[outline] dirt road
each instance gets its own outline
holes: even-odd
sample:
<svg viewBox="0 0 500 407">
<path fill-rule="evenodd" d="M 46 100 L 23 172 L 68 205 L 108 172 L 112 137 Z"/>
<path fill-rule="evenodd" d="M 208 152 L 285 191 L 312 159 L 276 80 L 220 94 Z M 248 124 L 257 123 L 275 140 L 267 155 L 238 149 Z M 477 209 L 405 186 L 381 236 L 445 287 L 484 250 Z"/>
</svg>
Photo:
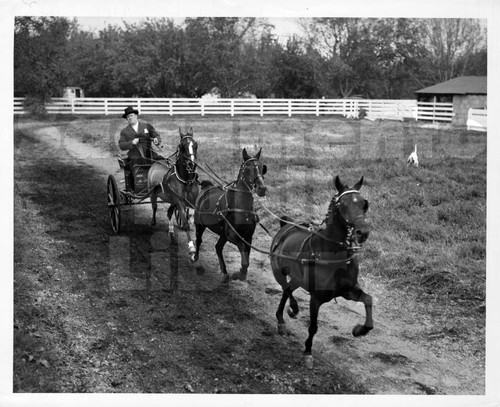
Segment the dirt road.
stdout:
<svg viewBox="0 0 500 407">
<path fill-rule="evenodd" d="M 484 394 L 484 356 L 470 351 L 467 344 L 455 342 L 453 336 L 431 335 L 433 322 L 421 311 L 432 304 L 419 304 L 410 294 L 394 291 L 379 281 L 363 277 L 360 284 L 375 297 L 375 329 L 365 338 L 354 338 L 351 334 L 352 326 L 364 320 L 363 305 L 340 300 L 323 306 L 319 318 L 319 331 L 314 344 L 315 369 L 305 369 L 302 357 L 308 322 L 308 295 L 303 291 L 297 295 L 302 312 L 296 320 L 288 320 L 291 335 L 284 337 L 278 335 L 274 314 L 281 295 L 279 288 L 272 276 L 266 255 L 252 251 L 248 280 L 223 287 L 214 250 L 216 238 L 206 233 L 200 258 L 206 272 L 200 275 L 188 260 L 185 234 L 177 232 L 174 241 L 169 238 L 165 207 L 159 210 L 157 227 L 149 227 L 150 206 L 141 206 L 130 209 L 124 218 L 124 229 L 119 236 L 112 235 L 106 204 L 106 180 L 109 173 L 123 180 L 115 158 L 88 142 L 64 138 L 57 126 L 22 121 L 15 126 L 15 334 L 17 349 L 14 353 L 14 392 L 95 392 L 342 394 Z M 233 271 L 239 268 L 239 256 L 235 247 L 228 244 L 225 251 L 228 268 Z M 259 228 L 254 241 L 256 247 L 267 248 L 271 239 Z"/>
</svg>

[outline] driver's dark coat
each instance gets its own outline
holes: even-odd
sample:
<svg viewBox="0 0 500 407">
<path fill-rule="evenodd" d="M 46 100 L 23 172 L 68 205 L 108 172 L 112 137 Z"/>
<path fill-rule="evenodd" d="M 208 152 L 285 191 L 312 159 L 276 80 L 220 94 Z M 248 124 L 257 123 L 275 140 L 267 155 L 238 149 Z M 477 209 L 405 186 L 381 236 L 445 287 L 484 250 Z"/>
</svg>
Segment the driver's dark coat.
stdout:
<svg viewBox="0 0 500 407">
<path fill-rule="evenodd" d="M 151 139 L 157 138 L 159 144 L 161 141 L 161 137 L 151 124 L 139 120 L 138 131 L 137 133 L 130 124 L 120 132 L 119 146 L 121 150 L 128 150 L 128 158 L 131 160 L 138 160 L 142 158 L 141 152 L 139 151 L 138 144 L 142 147 L 144 154 L 148 156 L 147 152 L 151 150 Z M 132 142 L 137 137 L 141 140 L 137 145 L 133 145 Z M 157 154 L 153 154 L 154 159 Z"/>
</svg>

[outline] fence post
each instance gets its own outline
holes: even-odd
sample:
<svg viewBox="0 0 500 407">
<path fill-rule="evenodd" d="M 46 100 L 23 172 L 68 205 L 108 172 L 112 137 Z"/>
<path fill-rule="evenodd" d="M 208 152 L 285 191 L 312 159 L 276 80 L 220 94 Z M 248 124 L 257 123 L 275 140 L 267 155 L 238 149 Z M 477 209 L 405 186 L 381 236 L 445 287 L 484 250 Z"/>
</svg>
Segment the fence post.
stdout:
<svg viewBox="0 0 500 407">
<path fill-rule="evenodd" d="M 264 99 L 261 99 L 260 102 L 260 116 L 262 117 L 264 114 Z"/>
<path fill-rule="evenodd" d="M 230 105 L 230 109 L 231 117 L 234 117 L 234 99 L 231 99 Z"/>
<path fill-rule="evenodd" d="M 200 99 L 201 105 L 201 116 L 204 116 L 205 115 L 204 106 L 205 108 L 204 103 L 204 99 Z"/>
<path fill-rule="evenodd" d="M 104 107 L 105 113 L 104 113 L 107 117 L 108 113 L 108 101 L 106 98 L 104 101 Z"/>
<path fill-rule="evenodd" d="M 292 115 L 292 105 L 291 100 L 288 100 L 288 116 L 291 117 Z"/>
<path fill-rule="evenodd" d="M 169 108 L 169 115 L 172 116 L 173 114 L 173 101 L 174 100 L 170 99 L 168 104 Z"/>
<path fill-rule="evenodd" d="M 319 116 L 319 111 L 320 101 L 318 100 L 316 100 L 316 116 Z"/>
<path fill-rule="evenodd" d="M 75 112 L 75 99 L 71 99 L 71 114 L 74 114 Z"/>
</svg>

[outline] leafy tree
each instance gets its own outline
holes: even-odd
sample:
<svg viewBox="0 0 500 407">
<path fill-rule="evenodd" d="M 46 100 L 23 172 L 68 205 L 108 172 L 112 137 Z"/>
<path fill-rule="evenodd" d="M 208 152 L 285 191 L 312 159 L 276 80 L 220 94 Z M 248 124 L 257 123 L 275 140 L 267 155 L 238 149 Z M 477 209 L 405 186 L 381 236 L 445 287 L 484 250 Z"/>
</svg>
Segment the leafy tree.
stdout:
<svg viewBox="0 0 500 407">
<path fill-rule="evenodd" d="M 75 21 L 57 17 L 46 18 L 18 17 L 15 21 L 15 94 L 19 96 L 29 95 L 42 103 L 51 97 L 61 95 L 62 87 L 71 85 L 84 87 L 87 96 L 118 97 L 199 97 L 216 87 L 223 97 L 235 97 L 249 91 L 260 97 L 305 98 L 362 96 L 370 98 L 412 98 L 416 89 L 460 75 L 486 75 L 486 26 L 478 19 L 394 19 L 316 18 L 302 20 L 303 35 L 294 35 L 285 43 L 276 39 L 272 26 L 263 18 L 187 18 L 181 26 L 176 26 L 172 19 L 147 19 L 138 24 L 125 24 L 124 28 L 109 25 L 96 35 L 80 30 Z"/>
<path fill-rule="evenodd" d="M 31 17 L 15 17 L 14 44 L 14 84 L 15 94 L 19 96 L 30 96 L 44 102 L 53 97 L 61 96 L 63 87 L 70 81 L 66 68 L 67 46 L 71 34 L 76 28 L 76 22 L 66 18 L 56 17 L 43 17 L 39 18 Z"/>
<path fill-rule="evenodd" d="M 473 60 L 476 55 L 480 55 L 486 48 L 486 29 L 484 24 L 480 20 L 474 19 L 462 19 L 441 18 L 426 20 L 426 23 L 422 25 L 422 41 L 428 49 L 428 53 L 424 69 L 425 73 L 432 82 L 442 82 L 453 78 L 459 76 L 467 75 L 469 66 L 473 64 Z"/>
</svg>

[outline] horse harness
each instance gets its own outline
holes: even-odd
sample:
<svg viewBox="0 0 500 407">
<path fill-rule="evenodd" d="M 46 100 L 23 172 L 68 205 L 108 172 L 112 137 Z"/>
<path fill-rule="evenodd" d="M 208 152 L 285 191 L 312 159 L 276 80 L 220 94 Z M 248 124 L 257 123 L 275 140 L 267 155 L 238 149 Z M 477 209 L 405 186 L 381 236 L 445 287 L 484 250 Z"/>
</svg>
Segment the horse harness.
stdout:
<svg viewBox="0 0 500 407">
<path fill-rule="evenodd" d="M 175 176 L 179 182 L 180 182 L 185 186 L 182 188 L 187 188 L 191 187 L 195 184 L 199 184 L 198 177 L 198 173 L 190 171 L 190 172 L 196 174 L 193 178 L 189 180 L 185 180 L 180 177 L 177 171 L 177 165 L 171 163 L 167 157 L 166 164 L 161 163 L 170 169 L 164 175 L 161 182 L 159 184 L 163 193 L 166 193 L 164 185 L 173 177 Z M 175 194 L 182 198 L 190 207 L 194 207 L 185 197 L 178 194 Z M 177 151 L 168 158 L 174 155 L 179 154 L 179 148 Z M 183 136 L 183 138 L 190 137 L 192 136 Z"/>
<path fill-rule="evenodd" d="M 339 214 L 347 226 L 347 234 L 345 242 L 336 241 L 324 236 L 319 233 L 322 229 L 317 227 L 302 225 L 290 222 L 285 228 L 288 227 L 282 234 L 271 250 L 271 255 L 297 261 L 302 265 L 306 265 L 313 266 L 314 264 L 327 265 L 343 264 L 348 265 L 355 257 L 360 248 L 354 240 L 353 225 L 359 217 L 352 222 L 347 221 L 339 211 Z M 299 228 L 307 229 L 308 233 L 302 242 L 298 254 L 294 256 L 279 253 L 274 253 L 277 248 L 292 231 L 292 230 Z M 326 260 L 321 258 L 321 254 L 316 252 L 312 246 L 312 238 L 316 235 L 322 239 L 335 244 L 339 249 L 335 254 L 346 252 L 347 254 L 346 259 L 336 259 Z M 335 197 L 335 207 L 338 209 L 340 198 L 345 195 L 351 193 L 360 193 L 356 190 L 348 190 Z"/>
<path fill-rule="evenodd" d="M 241 174 L 242 173 L 242 169 L 249 161 L 258 161 L 253 156 L 241 164 L 238 180 L 234 181 L 223 187 L 224 192 L 217 201 L 213 212 L 209 214 L 220 216 L 229 224 L 230 224 L 226 216 L 229 213 L 241 213 L 245 214 L 245 221 L 250 222 L 252 219 L 255 223 L 259 223 L 259 218 L 256 212 L 237 208 L 230 208 L 227 196 L 228 191 L 232 191 L 253 194 L 253 189 L 246 182 Z M 233 187 L 240 179 L 249 189 L 248 191 L 237 189 Z M 197 203 L 211 190 L 219 187 L 215 186 L 211 186 L 203 191 L 198 198 Z M 252 183 L 252 186 L 255 185 L 255 180 L 263 177 L 262 176 L 259 170 L 259 174 Z M 223 206 L 223 198 L 225 202 Z"/>
</svg>

